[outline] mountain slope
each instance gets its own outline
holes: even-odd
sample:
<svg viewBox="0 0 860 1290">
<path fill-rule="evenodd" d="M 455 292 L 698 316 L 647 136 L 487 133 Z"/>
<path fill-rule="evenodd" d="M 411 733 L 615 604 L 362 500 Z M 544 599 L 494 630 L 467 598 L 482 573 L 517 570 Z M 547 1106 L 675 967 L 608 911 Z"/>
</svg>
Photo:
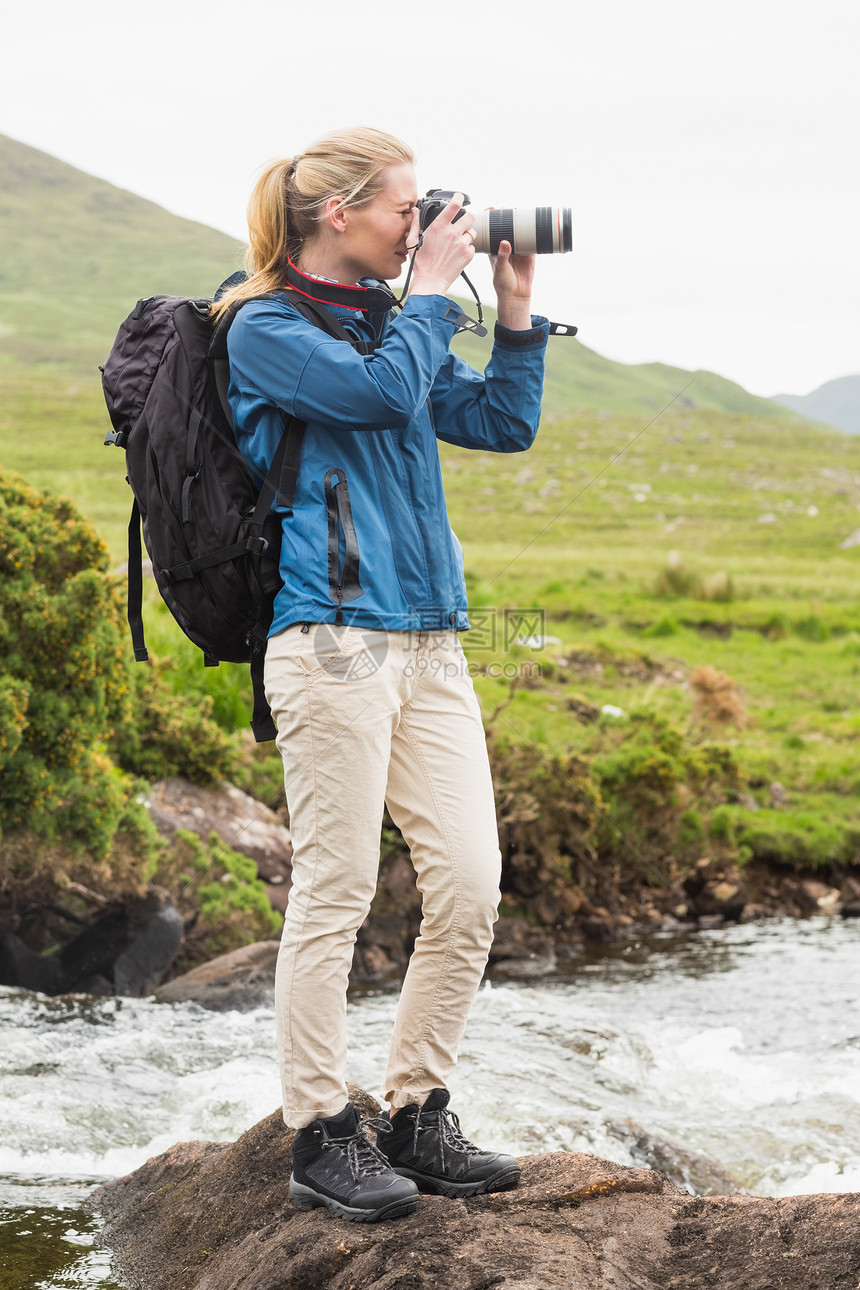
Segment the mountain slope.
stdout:
<svg viewBox="0 0 860 1290">
<path fill-rule="evenodd" d="M 59 364 L 67 376 L 72 368 L 96 381 L 96 365 L 103 360 L 119 324 L 139 297 L 159 293 L 208 295 L 240 263 L 242 246 L 223 233 L 176 216 L 160 207 L 19 142 L 0 135 L 0 239 L 5 250 L 0 260 L 0 364 L 22 376 L 19 364 Z M 674 407 L 716 409 L 797 420 L 783 405 L 753 396 L 734 383 L 707 372 L 692 373 L 658 364 L 626 365 L 608 360 L 574 339 L 559 338 L 550 342 L 544 411 L 556 416 L 582 410 L 650 416 L 674 399 Z M 490 344 L 464 335 L 455 345 L 470 360 L 483 367 Z"/>
<path fill-rule="evenodd" d="M 796 422 L 797 416 L 773 401 L 751 394 L 739 385 L 713 373 L 705 371 L 693 372 L 659 363 L 628 365 L 605 358 L 574 338 L 550 338 L 543 404 L 544 415 L 563 416 L 576 412 L 595 412 L 652 416 L 671 404 L 676 410 L 706 409 L 761 416 Z M 492 341 L 465 334 L 455 340 L 453 347 L 476 366 L 483 367 L 489 357 Z M 484 309 L 485 319 L 495 320 L 494 310 Z M 465 302 L 467 312 L 474 313 L 474 307 Z"/>
<path fill-rule="evenodd" d="M 236 268 L 242 253 L 240 245 L 225 234 L 171 214 L 159 206 L 84 173 L 39 151 L 0 135 L 0 246 L 0 355 L 6 361 L 59 363 L 92 370 L 104 358 L 119 323 L 139 297 L 158 293 L 211 294 L 220 281 Z"/>
<path fill-rule="evenodd" d="M 786 394 L 775 395 L 773 400 L 812 420 L 818 421 L 852 434 L 860 434 L 860 374 L 835 379 L 824 384 L 805 396 Z"/>
</svg>

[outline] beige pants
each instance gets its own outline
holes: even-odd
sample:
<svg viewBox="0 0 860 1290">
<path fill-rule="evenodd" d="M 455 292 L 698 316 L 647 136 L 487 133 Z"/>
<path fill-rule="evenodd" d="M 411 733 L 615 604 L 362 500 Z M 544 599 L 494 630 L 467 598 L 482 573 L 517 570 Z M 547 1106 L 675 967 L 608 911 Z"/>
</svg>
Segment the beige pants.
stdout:
<svg viewBox="0 0 860 1290">
<path fill-rule="evenodd" d="M 295 1129 L 340 1111 L 346 1102 L 346 992 L 356 936 L 376 890 L 384 804 L 409 845 L 422 899 L 422 922 L 399 999 L 385 1085 L 387 1099 L 397 1108 L 448 1084 L 471 1005 L 486 964 L 499 902 L 500 859 L 493 792 L 480 711 L 456 632 L 385 632 L 312 623 L 306 631 L 297 623 L 268 641 L 265 689 L 278 726 L 294 850 L 293 881 L 279 955 L 275 992 L 285 1122 Z"/>
</svg>

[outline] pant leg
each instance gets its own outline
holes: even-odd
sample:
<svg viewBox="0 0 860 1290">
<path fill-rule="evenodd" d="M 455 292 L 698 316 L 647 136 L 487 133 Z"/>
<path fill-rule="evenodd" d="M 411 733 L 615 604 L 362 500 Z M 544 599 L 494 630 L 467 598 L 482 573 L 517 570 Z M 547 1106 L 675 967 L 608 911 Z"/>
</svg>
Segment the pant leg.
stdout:
<svg viewBox="0 0 860 1290">
<path fill-rule="evenodd" d="M 346 1102 L 346 991 L 357 931 L 367 914 L 377 884 L 380 837 L 392 733 L 400 717 L 399 669 L 387 660 L 387 632 L 371 633 L 313 623 L 305 634 L 297 623 L 269 641 L 264 675 L 267 696 L 278 726 L 278 746 L 283 758 L 293 847 L 292 884 L 276 971 L 275 1002 L 285 1122 L 297 1129 L 319 1117 L 337 1114 Z"/>
<path fill-rule="evenodd" d="M 446 1087 L 454 1067 L 469 1011 L 486 965 L 498 910 L 501 863 L 492 782 L 480 709 L 456 633 L 420 633 L 412 688 L 393 736 L 386 798 L 389 812 L 410 846 L 422 897 L 422 923 L 400 995 L 385 1086 L 386 1096 L 396 1108 L 412 1101 L 421 1102 L 434 1087 Z"/>
</svg>

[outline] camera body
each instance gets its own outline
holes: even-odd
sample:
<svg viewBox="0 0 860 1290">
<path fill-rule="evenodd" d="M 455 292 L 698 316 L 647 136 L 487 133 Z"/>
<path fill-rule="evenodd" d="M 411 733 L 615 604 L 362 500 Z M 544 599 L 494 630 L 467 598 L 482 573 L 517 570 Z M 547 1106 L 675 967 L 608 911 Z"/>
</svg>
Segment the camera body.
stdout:
<svg viewBox="0 0 860 1290">
<path fill-rule="evenodd" d="M 420 228 L 423 232 L 455 196 L 455 192 L 451 190 L 430 189 L 424 197 L 419 199 L 417 203 L 420 221 Z M 470 205 L 470 198 L 465 192 L 462 196 L 462 203 L 464 207 Z M 462 210 L 455 218 L 454 222 L 462 217 Z"/>
<path fill-rule="evenodd" d="M 514 253 L 564 253 L 572 250 L 572 217 L 570 208 L 564 207 L 541 206 L 533 208 L 496 208 L 478 213 L 473 226 L 475 251 L 495 255 L 502 240 L 510 242 Z M 454 190 L 431 189 L 418 203 L 421 231 L 425 230 L 453 198 Z M 464 193 L 463 206 L 470 205 L 470 199 Z M 454 222 L 462 216 L 460 211 Z"/>
</svg>

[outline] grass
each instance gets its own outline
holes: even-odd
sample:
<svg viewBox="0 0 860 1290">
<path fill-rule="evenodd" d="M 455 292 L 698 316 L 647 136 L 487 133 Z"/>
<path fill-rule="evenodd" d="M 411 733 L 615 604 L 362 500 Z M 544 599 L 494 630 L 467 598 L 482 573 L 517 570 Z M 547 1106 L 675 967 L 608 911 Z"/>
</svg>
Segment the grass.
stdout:
<svg viewBox="0 0 860 1290">
<path fill-rule="evenodd" d="M 786 796 L 775 812 L 786 823 L 809 816 L 834 823 L 843 838 L 860 829 L 860 766 L 854 753 L 860 733 L 860 610 L 856 595 L 860 548 L 840 550 L 840 542 L 860 525 L 860 439 L 718 412 L 667 414 L 624 450 L 642 427 L 633 419 L 582 417 L 547 423 L 529 454 L 494 456 L 441 447 L 452 522 L 464 546 L 475 629 L 464 640 L 487 721 L 508 738 L 556 752 L 573 750 L 594 757 L 623 735 L 630 714 L 664 715 L 694 742 L 716 737 L 732 749 L 748 780 L 749 815 L 757 804 L 759 834 L 771 807 L 771 784 L 782 784 Z M 35 392 L 23 383 L 10 412 L 21 419 L 17 433 L 0 432 L 0 455 L 34 481 L 69 493 L 95 519 L 122 564 L 129 499 L 121 451 L 101 447 L 98 409 L 83 391 L 73 395 L 45 381 Z M 146 629 L 154 653 L 175 658 L 174 683 L 183 694 L 210 693 L 225 727 L 243 727 L 247 719 L 247 672 L 240 668 L 203 669 L 199 655 L 161 608 L 149 604 Z M 703 719 L 689 680 L 703 666 L 728 675 L 748 719 L 742 728 Z M 55 434 L 23 435 L 20 426 L 40 417 L 61 417 L 64 451 L 58 454 Z M 558 638 L 541 650 L 515 644 L 517 637 L 538 635 Z M 606 705 L 623 710 L 622 718 L 600 714 Z"/>
<path fill-rule="evenodd" d="M 785 796 L 774 814 L 788 831 L 810 836 L 805 816 L 835 825 L 842 847 L 860 853 L 860 766 L 854 752 L 860 732 L 860 607 L 856 601 L 860 548 L 840 549 L 840 543 L 860 526 L 860 447 L 852 437 L 715 412 L 665 415 L 645 431 L 632 419 L 582 417 L 545 423 L 536 445 L 526 456 L 483 458 L 473 466 L 467 455 L 443 447 L 451 516 L 464 547 L 473 601 L 499 620 L 495 652 L 466 645 L 477 673 L 475 684 L 487 716 L 505 704 L 498 719 L 510 736 L 548 748 L 598 754 L 616 717 L 583 720 L 582 713 L 605 707 L 666 716 L 692 740 L 716 737 L 732 749 L 748 780 L 747 833 L 755 827 L 759 851 L 775 782 L 784 786 Z M 702 720 L 689 684 L 694 669 L 709 666 L 731 677 L 749 720 L 742 728 Z M 561 641 L 535 652 L 504 644 L 501 616 L 513 605 L 540 617 L 542 634 Z M 510 663 L 540 665 L 541 678 L 512 688 L 510 677 L 490 674 L 503 656 Z M 821 831 L 808 845 L 830 845 Z"/>
</svg>

